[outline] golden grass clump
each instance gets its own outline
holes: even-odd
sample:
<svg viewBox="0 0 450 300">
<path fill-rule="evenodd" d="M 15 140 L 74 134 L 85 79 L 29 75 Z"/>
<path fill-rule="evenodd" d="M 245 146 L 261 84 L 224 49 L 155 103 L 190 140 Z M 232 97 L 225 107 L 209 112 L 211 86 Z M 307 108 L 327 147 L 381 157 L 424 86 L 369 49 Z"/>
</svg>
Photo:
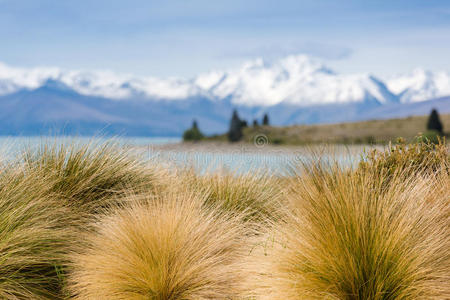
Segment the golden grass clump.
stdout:
<svg viewBox="0 0 450 300">
<path fill-rule="evenodd" d="M 359 169 L 363 172 L 374 172 L 374 175 L 385 182 L 385 186 L 393 178 L 400 175 L 406 178 L 415 174 L 421 173 L 430 174 L 441 173 L 450 174 L 450 157 L 448 147 L 444 140 L 440 140 L 437 144 L 429 143 L 420 140 L 414 144 L 406 144 L 404 140 L 400 139 L 398 144 L 394 145 L 389 145 L 385 150 L 374 150 L 368 153 L 367 157 L 359 165 Z"/>
<path fill-rule="evenodd" d="M 60 201 L 50 195 L 47 182 L 36 176 L 31 180 L 19 171 L 11 172 L 4 170 L 1 175 L 0 188 L 0 299 L 54 299 L 60 297 L 63 283 L 62 275 L 66 261 L 65 255 L 68 250 L 68 245 L 76 236 L 74 229 L 70 227 L 71 215 L 69 211 L 60 205 Z"/>
<path fill-rule="evenodd" d="M 144 201 L 137 199 L 131 207 L 114 210 L 96 224 L 96 230 L 85 237 L 86 244 L 72 256 L 73 270 L 69 277 L 70 289 L 76 299 L 191 299 L 242 299 L 246 291 L 247 267 L 244 262 L 249 254 L 246 241 L 249 235 L 239 216 L 200 208 L 199 201 L 190 195 L 171 194 Z"/>
<path fill-rule="evenodd" d="M 204 205 L 208 206 L 212 205 L 226 212 L 239 213 L 244 215 L 244 221 L 255 222 L 260 222 L 268 220 L 275 220 L 281 218 L 282 195 L 281 182 L 276 178 L 272 176 L 255 174 L 242 174 L 238 175 L 226 172 L 219 172 L 199 175 L 191 171 L 180 174 L 183 181 L 183 186 L 193 191 L 200 191 L 206 194 Z"/>
<path fill-rule="evenodd" d="M 290 213 L 285 224 L 280 224 L 275 232 L 274 246 L 265 248 L 261 265 L 267 262 L 267 270 L 264 277 L 263 296 L 270 299 L 447 299 L 450 294 L 449 282 L 450 278 L 450 219 L 450 205 L 448 192 L 433 193 L 436 186 L 449 186 L 449 176 L 401 176 L 393 177 L 387 190 L 374 187 L 374 183 L 382 184 L 372 172 L 348 172 L 336 168 L 329 172 L 318 167 L 305 172 L 303 177 L 292 180 L 288 197 Z"/>
<path fill-rule="evenodd" d="M 139 157 L 134 157 L 130 152 L 111 143 L 106 143 L 101 145 L 88 145 L 66 144 L 48 146 L 44 144 L 37 150 L 25 150 L 23 157 L 23 162 L 25 173 L 30 172 L 34 177 L 39 171 L 41 177 L 48 179 L 52 186 L 51 191 L 58 194 L 76 207 L 84 209 L 88 212 L 93 212 L 116 200 L 119 196 L 131 191 L 138 192 L 143 191 L 148 192 L 163 185 L 165 175 L 161 169 L 155 168 L 145 164 Z"/>
</svg>

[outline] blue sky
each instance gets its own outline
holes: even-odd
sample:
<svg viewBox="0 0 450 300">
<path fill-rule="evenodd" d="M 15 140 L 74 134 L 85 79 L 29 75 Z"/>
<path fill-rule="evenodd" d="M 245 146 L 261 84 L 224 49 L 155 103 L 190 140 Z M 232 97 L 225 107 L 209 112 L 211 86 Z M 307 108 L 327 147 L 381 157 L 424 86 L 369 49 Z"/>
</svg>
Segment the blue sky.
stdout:
<svg viewBox="0 0 450 300">
<path fill-rule="evenodd" d="M 226 0 L 158 0 L 0 0 L 0 61 L 15 66 L 56 66 L 71 69 L 108 69 L 113 71 L 158 76 L 191 76 L 207 70 L 234 67 L 251 58 L 260 57 L 271 59 L 290 54 L 304 53 L 319 57 L 338 72 L 370 72 L 381 77 L 409 71 L 418 66 L 432 70 L 450 70 L 450 1 L 422 0 L 396 0 L 389 1 L 361 0 L 357 1 L 305 0 Z"/>
</svg>

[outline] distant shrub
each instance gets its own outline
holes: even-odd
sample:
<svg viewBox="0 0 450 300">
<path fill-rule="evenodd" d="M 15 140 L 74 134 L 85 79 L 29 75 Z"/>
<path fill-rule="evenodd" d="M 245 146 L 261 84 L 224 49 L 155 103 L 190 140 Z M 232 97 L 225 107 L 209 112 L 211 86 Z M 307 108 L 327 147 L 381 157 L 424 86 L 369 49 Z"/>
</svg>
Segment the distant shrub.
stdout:
<svg viewBox="0 0 450 300">
<path fill-rule="evenodd" d="M 273 144 L 277 145 L 284 144 L 284 140 L 281 138 L 273 138 L 272 141 Z"/>
<path fill-rule="evenodd" d="M 183 135 L 183 140 L 186 141 L 199 141 L 203 139 L 204 137 L 202 133 L 198 130 L 192 129 L 188 129 L 190 130 L 185 131 Z"/>
<path fill-rule="evenodd" d="M 237 110 L 234 110 L 232 116 L 228 133 L 228 140 L 231 142 L 237 142 L 241 140 L 243 136 L 242 129 L 242 122 L 239 117 Z"/>
<path fill-rule="evenodd" d="M 427 130 L 432 131 L 436 131 L 442 134 L 443 132 L 443 126 L 438 113 L 436 109 L 433 109 L 431 112 L 429 117 L 427 121 Z"/>
<path fill-rule="evenodd" d="M 266 126 L 270 125 L 269 121 L 269 117 L 267 113 L 265 113 L 263 117 L 262 123 L 265 127 Z"/>
<path fill-rule="evenodd" d="M 196 121 L 194 119 L 192 127 L 184 132 L 183 136 L 183 140 L 186 141 L 199 141 L 203 139 L 204 137 L 204 136 L 199 129 Z"/>
</svg>

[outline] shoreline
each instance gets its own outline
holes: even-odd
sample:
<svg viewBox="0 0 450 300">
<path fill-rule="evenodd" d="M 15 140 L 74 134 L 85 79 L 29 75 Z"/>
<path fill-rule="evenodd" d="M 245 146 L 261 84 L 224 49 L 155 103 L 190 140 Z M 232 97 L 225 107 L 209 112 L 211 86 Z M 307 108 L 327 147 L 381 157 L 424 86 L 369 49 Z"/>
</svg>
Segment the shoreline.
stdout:
<svg viewBox="0 0 450 300">
<path fill-rule="evenodd" d="M 156 153 L 179 154 L 191 155 L 199 154 L 236 155 L 269 156 L 293 156 L 297 155 L 306 156 L 319 156 L 323 155 L 332 156 L 356 156 L 375 149 L 381 150 L 385 149 L 386 145 L 354 145 L 334 144 L 332 145 L 320 144 L 300 146 L 288 145 L 274 145 L 270 144 L 258 145 L 246 143 L 210 142 L 199 142 L 195 143 L 187 142 L 178 142 L 180 143 L 160 144 L 153 144 L 138 146 L 130 146 L 131 149 Z"/>
</svg>

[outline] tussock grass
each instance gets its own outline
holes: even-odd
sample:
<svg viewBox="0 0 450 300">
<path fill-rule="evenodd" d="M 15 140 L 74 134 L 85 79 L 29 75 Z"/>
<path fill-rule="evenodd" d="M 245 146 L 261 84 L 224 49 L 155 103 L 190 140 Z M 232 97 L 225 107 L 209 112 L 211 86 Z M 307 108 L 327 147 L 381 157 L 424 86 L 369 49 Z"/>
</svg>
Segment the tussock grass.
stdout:
<svg viewBox="0 0 450 300">
<path fill-rule="evenodd" d="M 0 173 L 0 299 L 52 299 L 65 298 L 64 287 L 67 268 L 67 254 L 79 241 L 79 231 L 90 230 L 89 223 L 94 218 L 93 214 L 100 212 L 105 207 L 118 204 L 122 196 L 130 192 L 139 192 L 151 194 L 164 189 L 167 173 L 160 169 L 146 165 L 129 153 L 110 143 L 102 145 L 43 145 L 38 149 L 26 149 L 22 157 L 2 165 Z"/>
<path fill-rule="evenodd" d="M 195 191 L 206 194 L 204 205 L 207 207 L 211 205 L 226 212 L 239 213 L 244 215 L 244 221 L 260 223 L 269 220 L 274 220 L 282 218 L 282 194 L 281 181 L 273 176 L 256 174 L 242 174 L 238 175 L 223 171 L 201 175 L 196 174 L 193 170 L 180 174 L 184 181 L 183 186 L 191 191 Z"/>
<path fill-rule="evenodd" d="M 25 150 L 23 156 L 23 165 L 25 173 L 30 172 L 31 176 L 35 176 L 39 172 L 41 177 L 48 179 L 52 186 L 51 191 L 58 194 L 70 204 L 77 208 L 92 212 L 110 204 L 129 191 L 140 192 L 150 192 L 162 187 L 165 177 L 169 175 L 161 169 L 147 165 L 140 159 L 128 151 L 112 143 L 107 143 L 100 145 L 80 145 L 74 143 L 70 144 L 51 145 L 43 144 L 38 150 Z"/>
<path fill-rule="evenodd" d="M 400 139 L 398 144 L 394 145 L 389 145 L 385 150 L 373 150 L 367 154 L 367 158 L 359 163 L 359 171 L 363 173 L 369 172 L 373 173 L 373 176 L 384 182 L 384 185 L 388 185 L 392 179 L 400 176 L 406 179 L 417 174 L 439 175 L 448 176 L 450 173 L 450 152 L 445 140 L 435 144 L 420 141 L 414 144 L 406 144 L 404 140 Z"/>
<path fill-rule="evenodd" d="M 323 164 L 310 164 L 284 178 L 250 174 L 238 175 L 224 171 L 201 175 L 191 171 L 165 171 L 160 167 L 147 164 L 123 148 L 109 143 L 102 145 L 43 145 L 36 151 L 27 149 L 21 158 L 0 169 L 0 299 L 141 299 L 239 299 L 252 297 L 276 299 L 446 299 L 450 293 L 447 283 L 450 279 L 450 200 L 449 150 L 445 144 L 431 145 L 424 143 L 390 146 L 384 151 L 375 150 L 355 169 L 344 169 L 333 163 L 324 154 Z"/>
<path fill-rule="evenodd" d="M 317 166 L 304 173 L 303 177 L 292 180 L 288 197 L 290 213 L 285 224 L 280 224 L 276 230 L 274 246 L 265 248 L 266 255 L 262 257 L 262 264 L 267 263 L 268 269 L 264 276 L 265 284 L 263 295 L 270 299 L 446 299 L 450 293 L 448 285 L 450 268 L 450 230 L 449 223 L 450 207 L 448 190 L 435 193 L 434 187 L 449 187 L 449 176 L 400 176 L 391 177 L 389 187 L 382 187 L 383 183 L 371 172 L 351 172 L 337 168 L 330 171 Z"/>
<path fill-rule="evenodd" d="M 199 201 L 188 194 L 171 194 L 150 199 L 146 202 L 139 199 L 130 207 L 113 211 L 96 225 L 96 231 L 86 236 L 87 245 L 72 256 L 73 264 L 73 272 L 70 277 L 70 288 L 76 299 L 242 299 L 246 292 L 247 268 L 244 262 L 249 253 L 244 237 L 249 235 L 239 216 L 201 209 L 203 198 Z"/>
<path fill-rule="evenodd" d="M 72 220 L 70 212 L 62 206 L 56 198 L 52 197 L 48 189 L 48 183 L 37 176 L 32 179 L 22 176 L 20 172 L 12 172 L 2 171 L 0 185 L 0 299 L 54 299 L 59 297 L 63 282 L 61 273 L 65 271 L 63 266 L 66 262 L 65 254 L 68 250 L 68 244 L 77 236 L 75 231 L 70 226 Z"/>
</svg>

